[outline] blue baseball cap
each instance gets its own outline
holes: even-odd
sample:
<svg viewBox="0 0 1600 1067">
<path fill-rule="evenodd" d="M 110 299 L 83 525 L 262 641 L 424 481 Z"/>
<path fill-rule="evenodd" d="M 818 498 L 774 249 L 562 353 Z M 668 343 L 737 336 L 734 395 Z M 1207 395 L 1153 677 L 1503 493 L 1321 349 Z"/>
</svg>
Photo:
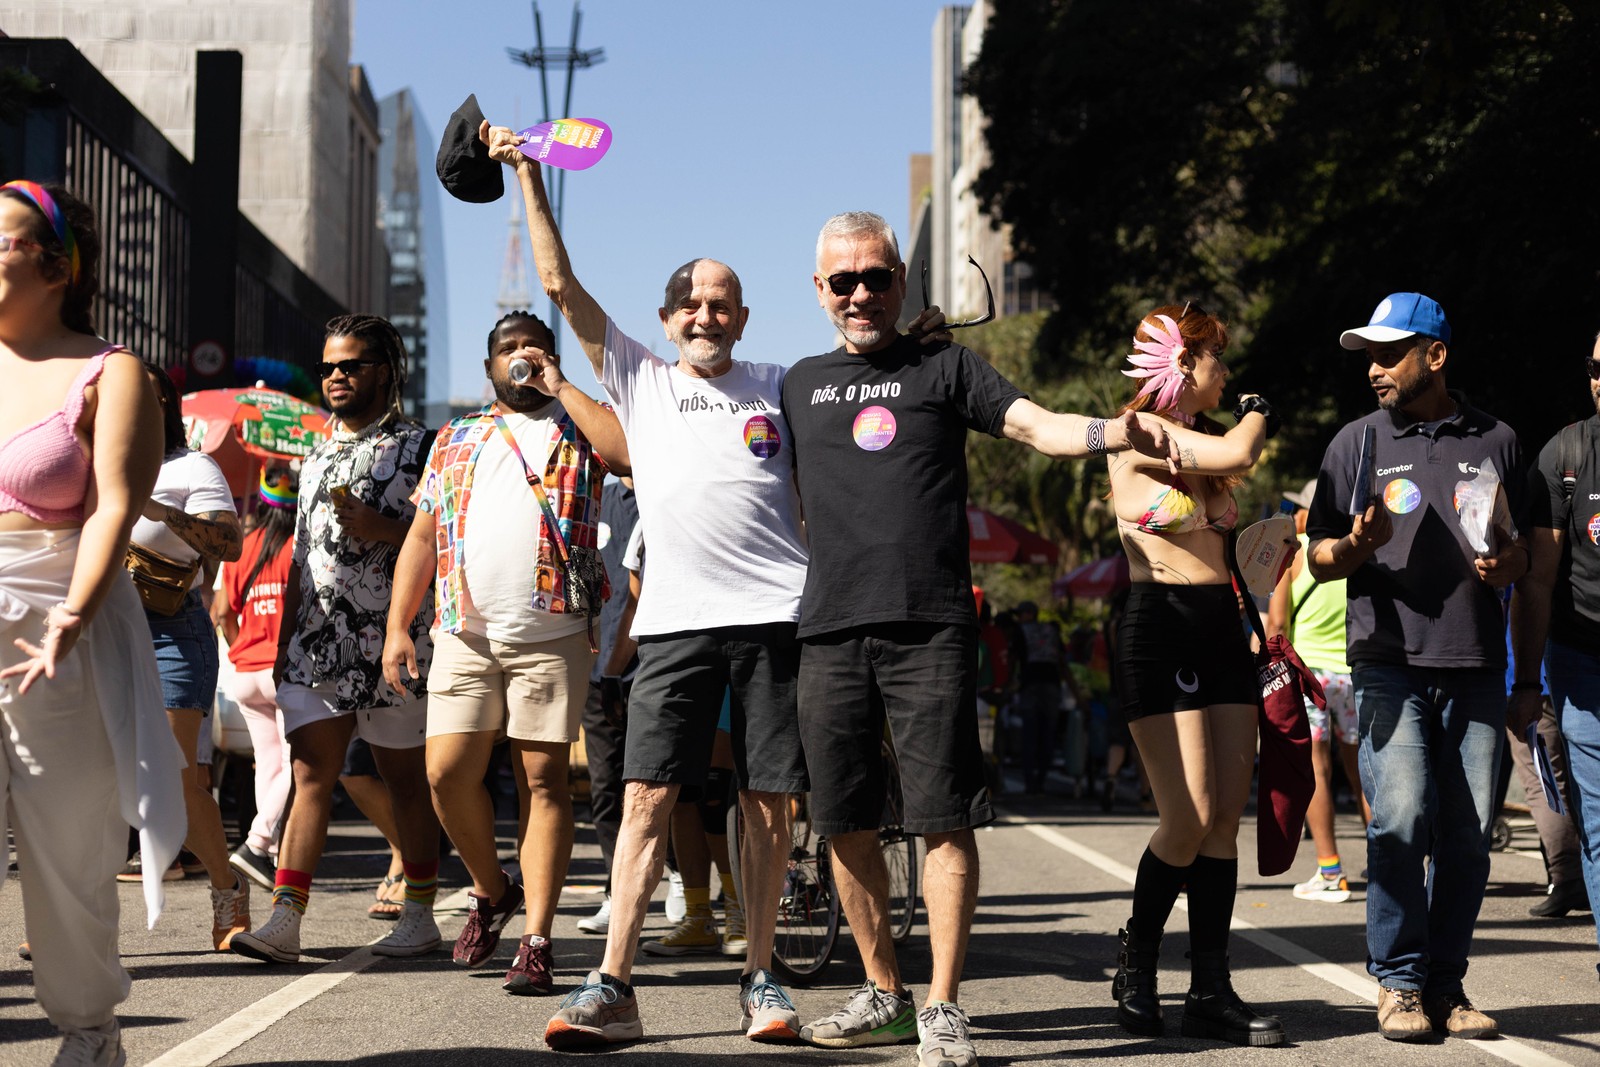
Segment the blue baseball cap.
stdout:
<svg viewBox="0 0 1600 1067">
<path fill-rule="evenodd" d="M 1393 293 L 1378 304 L 1366 326 L 1345 331 L 1340 336 L 1340 346 L 1349 350 L 1362 350 L 1367 341 L 1382 342 L 1397 341 L 1419 333 L 1436 338 L 1448 344 L 1451 338 L 1451 329 L 1441 306 L 1434 300 L 1422 294 L 1413 292 Z"/>
</svg>

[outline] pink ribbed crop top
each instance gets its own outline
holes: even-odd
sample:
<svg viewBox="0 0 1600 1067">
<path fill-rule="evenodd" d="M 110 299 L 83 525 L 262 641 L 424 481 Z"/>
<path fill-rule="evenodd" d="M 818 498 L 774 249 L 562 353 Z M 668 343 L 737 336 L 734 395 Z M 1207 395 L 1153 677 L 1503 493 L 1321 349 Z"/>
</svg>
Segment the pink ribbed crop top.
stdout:
<svg viewBox="0 0 1600 1067">
<path fill-rule="evenodd" d="M 0 512 L 18 511 L 39 522 L 82 521 L 90 470 L 89 462 L 75 436 L 75 428 L 83 410 L 85 389 L 100 378 L 107 355 L 122 348 L 114 345 L 91 357 L 68 391 L 62 408 L 17 431 L 0 444 Z"/>
</svg>

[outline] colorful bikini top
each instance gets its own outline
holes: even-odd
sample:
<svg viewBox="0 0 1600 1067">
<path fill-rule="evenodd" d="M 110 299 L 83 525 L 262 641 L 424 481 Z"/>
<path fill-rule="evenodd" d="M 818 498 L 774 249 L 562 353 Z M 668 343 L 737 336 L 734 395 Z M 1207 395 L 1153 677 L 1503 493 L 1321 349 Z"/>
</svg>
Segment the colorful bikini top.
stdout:
<svg viewBox="0 0 1600 1067">
<path fill-rule="evenodd" d="M 90 358 L 68 391 L 62 408 L 19 430 L 0 443 L 0 512 L 19 512 L 39 522 L 82 521 L 91 464 L 75 436 L 75 428 L 82 413 L 85 389 L 100 378 L 107 354 L 121 350 L 121 346 L 111 346 Z"/>
<path fill-rule="evenodd" d="M 1208 518 L 1201 501 L 1197 500 L 1180 475 L 1175 478 L 1174 484 L 1166 487 L 1136 523 L 1118 518 L 1118 527 L 1164 536 L 1173 536 L 1207 529 L 1225 533 L 1235 528 L 1238 517 L 1237 505 L 1230 495 L 1228 506 L 1223 515 L 1214 520 Z"/>
</svg>

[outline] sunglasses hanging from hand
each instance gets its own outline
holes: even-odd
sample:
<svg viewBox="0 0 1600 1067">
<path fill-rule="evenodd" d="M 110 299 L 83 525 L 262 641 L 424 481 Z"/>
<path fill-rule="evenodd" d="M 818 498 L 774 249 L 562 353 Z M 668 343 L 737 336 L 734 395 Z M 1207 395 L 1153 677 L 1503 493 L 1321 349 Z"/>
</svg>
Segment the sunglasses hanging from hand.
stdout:
<svg viewBox="0 0 1600 1067">
<path fill-rule="evenodd" d="M 978 271 L 983 280 L 986 292 L 987 309 L 984 315 L 966 321 L 958 322 L 946 322 L 940 329 L 950 330 L 981 325 L 993 321 L 996 312 L 992 288 L 986 274 L 974 258 L 969 254 L 966 261 Z M 923 309 L 927 310 L 931 305 L 929 285 L 929 272 L 927 262 L 925 258 L 921 263 L 921 274 Z"/>
</svg>

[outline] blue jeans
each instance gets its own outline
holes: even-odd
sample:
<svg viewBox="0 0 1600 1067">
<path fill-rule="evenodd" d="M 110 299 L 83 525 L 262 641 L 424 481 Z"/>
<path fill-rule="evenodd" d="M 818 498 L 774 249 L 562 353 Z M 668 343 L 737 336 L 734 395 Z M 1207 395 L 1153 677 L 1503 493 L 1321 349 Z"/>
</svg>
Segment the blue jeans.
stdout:
<svg viewBox="0 0 1600 1067">
<path fill-rule="evenodd" d="M 1438 669 L 1366 664 L 1352 670 L 1360 725 L 1359 776 L 1373 815 L 1368 831 L 1367 932 L 1369 973 L 1389 988 L 1446 992 L 1460 990 L 1489 870 L 1489 837 L 1495 804 L 1498 768 L 1505 736 L 1506 692 L 1502 669 Z"/>
<path fill-rule="evenodd" d="M 1574 820 L 1579 838 L 1583 873 L 1591 902 L 1600 901 L 1600 657 L 1553 641 L 1546 647 L 1546 669 L 1552 703 L 1556 712 L 1565 750 Z"/>
</svg>

